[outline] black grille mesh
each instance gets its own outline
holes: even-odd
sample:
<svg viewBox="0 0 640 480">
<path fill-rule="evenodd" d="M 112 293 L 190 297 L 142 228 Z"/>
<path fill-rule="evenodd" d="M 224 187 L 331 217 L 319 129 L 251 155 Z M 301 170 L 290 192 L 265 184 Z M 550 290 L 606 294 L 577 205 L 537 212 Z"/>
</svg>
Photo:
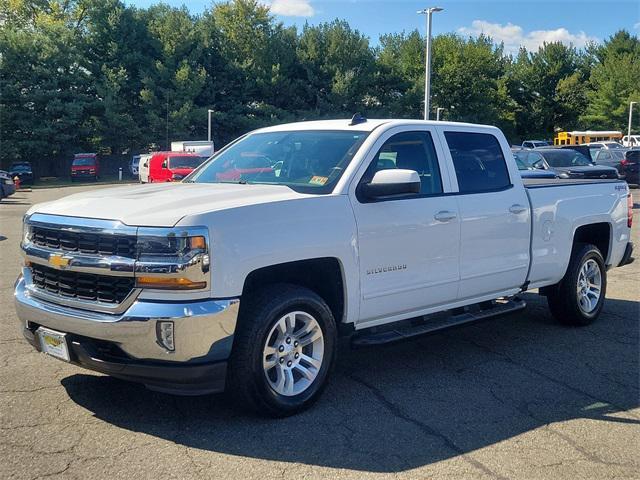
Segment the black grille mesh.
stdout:
<svg viewBox="0 0 640 480">
<path fill-rule="evenodd" d="M 102 234 L 70 232 L 61 230 L 47 228 L 36 226 L 31 226 L 31 241 L 36 245 L 58 250 L 91 254 L 112 255 L 116 255 L 129 258 L 135 258 L 136 254 L 136 240 L 135 236 L 116 235 L 106 235 Z"/>
<path fill-rule="evenodd" d="M 134 279 L 129 277 L 122 277 L 90 274 L 59 270 L 32 263 L 31 268 L 34 286 L 44 291 L 72 299 L 78 299 L 117 304 L 121 303 L 128 295 L 134 287 Z"/>
</svg>

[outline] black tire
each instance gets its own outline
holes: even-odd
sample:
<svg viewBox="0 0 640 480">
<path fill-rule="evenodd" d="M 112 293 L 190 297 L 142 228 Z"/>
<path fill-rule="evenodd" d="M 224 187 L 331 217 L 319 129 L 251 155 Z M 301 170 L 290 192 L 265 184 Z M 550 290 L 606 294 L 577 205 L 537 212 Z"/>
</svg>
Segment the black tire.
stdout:
<svg viewBox="0 0 640 480">
<path fill-rule="evenodd" d="M 584 326 L 593 323 L 601 313 L 605 300 L 607 280 L 603 256 L 597 247 L 591 244 L 576 244 L 573 249 L 568 268 L 562 280 L 556 285 L 547 289 L 546 294 L 549 307 L 552 314 L 562 324 L 573 326 Z M 594 310 L 586 312 L 579 306 L 578 285 L 580 272 L 584 264 L 590 260 L 595 261 L 600 269 L 601 283 L 600 295 Z"/>
<path fill-rule="evenodd" d="M 288 284 L 276 284 L 242 298 L 239 320 L 236 330 L 233 348 L 229 363 L 227 382 L 227 391 L 243 406 L 261 415 L 275 417 L 285 417 L 302 411 L 312 405 L 320 396 L 335 362 L 337 346 L 337 328 L 330 308 L 320 296 L 306 288 Z M 270 386 L 263 368 L 263 349 L 269 333 L 276 322 L 289 312 L 302 311 L 311 315 L 319 324 L 323 334 L 324 346 L 324 355 L 317 375 L 311 384 L 302 392 L 294 396 L 285 396 L 278 393 Z"/>
</svg>

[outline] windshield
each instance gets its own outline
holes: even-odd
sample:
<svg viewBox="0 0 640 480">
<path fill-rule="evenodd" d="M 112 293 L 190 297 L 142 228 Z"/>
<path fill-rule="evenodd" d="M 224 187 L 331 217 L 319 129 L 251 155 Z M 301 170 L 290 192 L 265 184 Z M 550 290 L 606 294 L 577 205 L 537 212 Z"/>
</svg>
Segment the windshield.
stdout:
<svg viewBox="0 0 640 480">
<path fill-rule="evenodd" d="M 173 156 L 168 158 L 168 168 L 175 169 L 194 169 L 200 165 L 203 161 L 202 157 L 192 156 Z"/>
<path fill-rule="evenodd" d="M 544 141 L 535 141 L 533 142 L 532 142 L 535 148 L 547 146 L 549 146 L 549 143 Z"/>
<path fill-rule="evenodd" d="M 530 168 L 526 162 L 524 153 L 518 152 L 514 152 L 514 157 L 519 170 L 529 170 Z"/>
<path fill-rule="evenodd" d="M 324 194 L 332 192 L 334 186 L 367 136 L 368 132 L 340 131 L 282 131 L 274 132 L 250 134 L 217 154 L 186 180 L 197 183 L 237 183 L 285 185 L 299 192 Z"/>
<path fill-rule="evenodd" d="M 574 150 L 566 149 L 560 150 L 552 150 L 541 152 L 548 164 L 552 167 L 588 166 L 593 165 L 589 159 L 581 153 Z"/>
<path fill-rule="evenodd" d="M 82 157 L 78 158 L 74 158 L 72 166 L 91 166 L 95 165 L 95 158 L 93 157 Z"/>
<path fill-rule="evenodd" d="M 28 164 L 12 164 L 11 169 L 11 171 L 20 172 L 24 172 L 31 171 L 31 166 Z"/>
<path fill-rule="evenodd" d="M 616 142 L 611 142 L 613 143 L 608 143 L 607 145 L 609 149 L 615 149 L 624 148 L 622 145 Z"/>
</svg>

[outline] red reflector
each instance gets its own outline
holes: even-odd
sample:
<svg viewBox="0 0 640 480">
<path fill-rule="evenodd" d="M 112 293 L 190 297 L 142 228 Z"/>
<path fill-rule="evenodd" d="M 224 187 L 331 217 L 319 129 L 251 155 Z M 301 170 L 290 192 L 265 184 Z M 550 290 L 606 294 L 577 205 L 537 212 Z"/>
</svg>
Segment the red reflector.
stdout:
<svg viewBox="0 0 640 480">
<path fill-rule="evenodd" d="M 631 193 L 629 193 L 627 197 L 628 216 L 628 220 L 627 223 L 629 228 L 633 227 L 632 226 L 633 218 L 633 199 Z"/>
</svg>

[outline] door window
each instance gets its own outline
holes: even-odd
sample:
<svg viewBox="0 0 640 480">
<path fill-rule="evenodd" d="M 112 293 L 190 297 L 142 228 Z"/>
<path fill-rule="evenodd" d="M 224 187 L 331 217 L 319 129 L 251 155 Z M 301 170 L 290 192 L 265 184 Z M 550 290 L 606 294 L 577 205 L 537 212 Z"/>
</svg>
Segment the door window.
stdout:
<svg viewBox="0 0 640 480">
<path fill-rule="evenodd" d="M 428 195 L 441 194 L 443 190 L 437 156 L 430 132 L 413 131 L 395 134 L 386 141 L 375 156 L 363 179 L 363 183 L 369 182 L 378 171 L 389 169 L 405 169 L 417 171 L 421 181 L 420 195 Z"/>
<path fill-rule="evenodd" d="M 460 193 L 474 193 L 503 190 L 511 186 L 509 175 L 502 149 L 496 137 L 490 134 L 463 132 L 445 132 L 445 137 L 453 160 Z"/>
</svg>

